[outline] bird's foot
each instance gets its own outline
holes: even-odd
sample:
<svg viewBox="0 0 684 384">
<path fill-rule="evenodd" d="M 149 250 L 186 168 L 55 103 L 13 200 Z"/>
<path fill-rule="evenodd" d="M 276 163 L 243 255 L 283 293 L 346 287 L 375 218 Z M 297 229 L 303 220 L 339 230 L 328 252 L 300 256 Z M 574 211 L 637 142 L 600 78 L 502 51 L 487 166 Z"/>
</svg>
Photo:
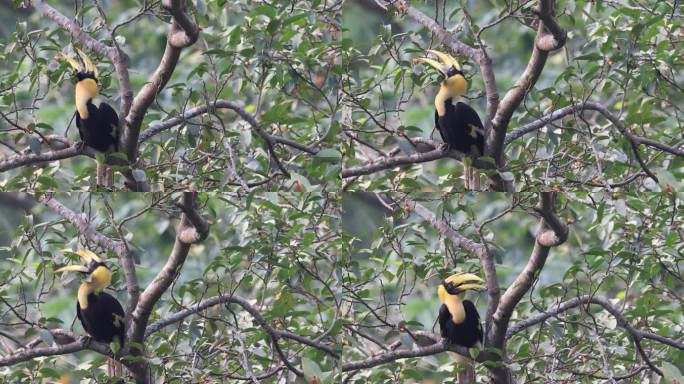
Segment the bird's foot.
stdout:
<svg viewBox="0 0 684 384">
<path fill-rule="evenodd" d="M 84 141 L 80 141 L 76 143 L 76 147 L 79 152 L 83 152 L 86 148 L 87 145 L 86 144 Z"/>
<path fill-rule="evenodd" d="M 450 149 L 448 144 L 446 143 L 442 143 L 439 147 L 439 149 L 443 152 L 448 152 L 449 150 Z"/>
</svg>

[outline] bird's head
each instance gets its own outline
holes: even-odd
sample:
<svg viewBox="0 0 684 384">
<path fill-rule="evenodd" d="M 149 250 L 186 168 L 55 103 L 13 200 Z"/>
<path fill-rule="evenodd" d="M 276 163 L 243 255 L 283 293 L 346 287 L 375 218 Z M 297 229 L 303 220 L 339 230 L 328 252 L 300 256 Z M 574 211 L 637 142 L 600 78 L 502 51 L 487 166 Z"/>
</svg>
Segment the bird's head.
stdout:
<svg viewBox="0 0 684 384">
<path fill-rule="evenodd" d="M 77 81 L 77 92 L 82 92 L 91 98 L 98 96 L 98 72 L 97 68 L 87 55 L 79 49 L 76 50 L 81 61 L 61 52 L 56 58 L 67 61 L 74 70 Z"/>
<path fill-rule="evenodd" d="M 486 289 L 484 282 L 481 278 L 474 274 L 459 272 L 448 277 L 442 281 L 438 288 L 438 295 L 443 302 L 446 295 L 457 295 L 468 290 L 482 290 Z"/>
<path fill-rule="evenodd" d="M 428 50 L 427 52 L 436 56 L 440 60 L 438 61 L 428 58 L 419 58 L 415 61 L 425 63 L 438 70 L 444 77 L 441 81 L 440 86 L 443 89 L 447 91 L 450 97 L 460 97 L 466 93 L 468 86 L 467 80 L 465 78 L 461 66 L 455 58 L 448 54 L 435 50 Z"/>
<path fill-rule="evenodd" d="M 112 273 L 102 259 L 89 250 L 83 249 L 79 249 L 78 251 L 74 252 L 70 250 L 65 251 L 70 253 L 76 253 L 83 261 L 84 265 L 69 265 L 55 270 L 56 273 L 68 272 L 70 271 L 84 273 L 86 276 L 83 283 L 90 285 L 96 292 L 102 290 L 111 284 L 112 277 Z"/>
</svg>

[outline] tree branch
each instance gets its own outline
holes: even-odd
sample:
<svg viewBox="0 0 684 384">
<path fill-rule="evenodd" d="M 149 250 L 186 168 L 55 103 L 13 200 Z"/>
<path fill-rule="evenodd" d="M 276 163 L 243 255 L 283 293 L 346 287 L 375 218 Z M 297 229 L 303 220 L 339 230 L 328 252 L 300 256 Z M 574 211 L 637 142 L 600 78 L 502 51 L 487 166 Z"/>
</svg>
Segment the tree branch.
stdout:
<svg viewBox="0 0 684 384">
<path fill-rule="evenodd" d="M 69 341 L 65 344 L 57 344 L 47 347 L 33 347 L 21 350 L 6 356 L 0 358 L 0 367 L 5 366 L 9 366 L 30 360 L 39 357 L 62 355 L 76 352 L 84 350 L 91 350 L 110 357 L 115 358 L 108 346 L 105 344 L 93 341 L 90 337 L 79 336 L 70 331 L 62 329 L 48 329 L 51 334 L 65 337 Z M 43 341 L 39 337 L 38 342 Z M 27 343 L 27 345 L 31 345 L 35 343 Z"/>
<path fill-rule="evenodd" d="M 676 348 L 680 350 L 684 350 L 684 343 L 678 341 L 673 339 L 650 332 L 638 330 L 631 326 L 618 309 L 610 303 L 609 299 L 605 297 L 585 295 L 558 304 L 556 307 L 528 318 L 513 325 L 506 333 L 506 339 L 525 329 L 538 324 L 552 317 L 555 317 L 561 313 L 584 304 L 597 304 L 601 306 L 615 318 L 619 326 L 627 331 L 632 339 L 638 352 L 649 368 L 661 376 L 664 374 L 653 364 L 641 345 L 641 339 L 650 339 L 669 346 Z"/>
<path fill-rule="evenodd" d="M 540 221 L 535 243 L 531 256 L 524 268 L 500 298 L 498 306 L 492 317 L 492 322 L 487 332 L 485 346 L 501 349 L 504 353 L 498 360 L 505 359 L 505 338 L 510 319 L 515 308 L 526 292 L 530 289 L 544 265 L 551 247 L 558 246 L 567 240 L 568 234 L 568 227 L 557 218 L 554 207 L 555 193 L 549 192 L 541 192 L 540 201 L 535 209 L 542 217 Z M 507 383 L 512 381 L 511 372 L 505 365 L 492 366 L 490 370 L 493 382 Z"/>
<path fill-rule="evenodd" d="M 596 304 L 601 306 L 613 316 L 617 320 L 617 324 L 628 332 L 633 339 L 650 339 L 675 348 L 680 350 L 684 350 L 684 343 L 678 341 L 673 339 L 650 332 L 637 330 L 631 326 L 617 308 L 613 305 L 607 297 L 584 295 L 560 303 L 554 307 L 512 325 L 506 333 L 506 340 L 527 328 L 537 325 L 552 317 L 555 317 L 564 312 L 584 304 Z"/>
<path fill-rule="evenodd" d="M 0 367 L 5 366 L 9 366 L 38 357 L 61 355 L 77 352 L 86 349 L 87 343 L 86 344 L 87 338 L 83 337 L 75 341 L 64 345 L 56 345 L 48 347 L 38 347 L 16 352 L 4 357 L 0 357 Z"/>
<path fill-rule="evenodd" d="M 105 249 L 110 250 L 120 257 L 128 253 L 127 252 L 125 245 L 122 241 L 115 240 L 108 237 L 97 231 L 88 223 L 84 217 L 71 210 L 53 198 L 53 194 L 47 193 L 40 198 L 40 201 L 68 221 L 77 228 L 80 233 L 91 241 Z"/>
<path fill-rule="evenodd" d="M 151 77 L 134 98 L 129 112 L 126 116 L 122 134 L 119 139 L 120 146 L 127 155 L 130 163 L 135 163 L 137 159 L 138 147 L 138 139 L 142 122 L 149 107 L 170 78 L 178 62 L 182 49 L 191 45 L 196 41 L 199 35 L 199 28 L 187 15 L 184 10 L 185 6 L 183 0 L 163 0 L 163 6 L 171 13 L 173 20 L 171 28 L 167 35 L 167 42 L 165 50 L 159 65 Z"/>
<path fill-rule="evenodd" d="M 646 166 L 640 156 L 638 149 L 638 145 L 645 145 L 677 156 L 684 157 L 684 150 L 680 149 L 676 146 L 665 144 L 642 136 L 636 135 L 629 131 L 625 125 L 620 121 L 618 117 L 605 106 L 595 102 L 586 102 L 570 105 L 554 111 L 530 123 L 511 131 L 506 137 L 503 145 L 505 146 L 526 134 L 545 127 L 549 123 L 558 120 L 566 116 L 588 110 L 598 111 L 601 114 L 629 141 L 635 155 L 645 173 L 657 182 L 659 181 Z"/>
<path fill-rule="evenodd" d="M 27 154 L 15 155 L 8 158 L 0 163 L 0 172 L 2 172 L 24 166 L 38 163 L 49 162 L 73 157 L 84 154 L 93 157 L 97 154 L 92 148 L 87 148 L 80 143 L 76 143 L 66 148 L 52 151 L 44 152 L 40 154 Z"/>
<path fill-rule="evenodd" d="M 410 165 L 427 162 L 443 158 L 452 158 L 461 161 L 466 157 L 463 153 L 455 150 L 448 150 L 441 146 L 435 146 L 438 144 L 429 144 L 434 147 L 432 150 L 405 155 L 378 158 L 365 165 L 356 167 L 348 168 L 342 170 L 342 178 L 348 178 L 370 174 L 403 165 Z M 480 169 L 493 169 L 494 165 L 489 162 L 477 159 L 473 159 L 472 165 Z M 425 144 L 432 141 L 421 137 L 407 138 L 415 144 L 421 143 Z"/>
<path fill-rule="evenodd" d="M 180 223 L 176 231 L 176 238 L 174 246 L 166 263 L 153 280 L 143 292 L 140 296 L 139 302 L 133 313 L 133 323 L 129 332 L 130 340 L 137 342 L 143 341 L 146 326 L 154 306 L 159 299 L 172 283 L 179 273 L 192 244 L 205 238 L 208 232 L 208 226 L 200 216 L 199 212 L 194 212 L 192 216 L 198 216 L 193 218 L 193 220 L 202 221 L 197 228 L 185 212 L 181 217 Z M 189 192 L 184 192 L 180 204 L 184 210 L 196 210 L 195 205 L 197 194 Z"/>
<path fill-rule="evenodd" d="M 512 116 L 529 91 L 533 88 L 542 72 L 550 51 L 561 48 L 565 42 L 565 31 L 560 28 L 553 17 L 553 10 L 554 4 L 553 0 L 540 0 L 538 12 L 540 22 L 538 28 L 534 47 L 530 59 L 526 68 L 514 85 L 504 96 L 493 119 L 493 129 L 488 140 L 488 155 L 496 159 L 497 163 L 501 168 L 504 164 L 503 152 L 507 129 Z"/>
<path fill-rule="evenodd" d="M 412 332 L 431 340 L 435 343 L 425 346 L 416 346 L 411 349 L 402 349 L 384 348 L 383 353 L 362 360 L 345 363 L 342 366 L 342 372 L 348 372 L 370 368 L 401 359 L 408 358 L 413 358 L 433 355 L 448 351 L 457 353 L 463 356 L 470 356 L 469 349 L 458 345 L 450 345 L 445 342 L 437 335 L 431 334 L 428 332 Z M 474 361 L 483 362 L 492 359 L 492 354 L 481 349 L 478 355 Z"/>
</svg>

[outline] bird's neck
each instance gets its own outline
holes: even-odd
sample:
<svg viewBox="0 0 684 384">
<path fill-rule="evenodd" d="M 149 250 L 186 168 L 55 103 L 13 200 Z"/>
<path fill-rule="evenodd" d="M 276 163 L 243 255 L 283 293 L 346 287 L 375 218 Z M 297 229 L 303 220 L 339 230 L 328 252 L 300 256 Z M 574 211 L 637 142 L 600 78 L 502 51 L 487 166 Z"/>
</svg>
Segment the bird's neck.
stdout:
<svg viewBox="0 0 684 384">
<path fill-rule="evenodd" d="M 79 288 L 77 298 L 81 309 L 83 310 L 88 307 L 88 296 L 91 294 L 98 294 L 111 284 L 112 274 L 110 270 L 103 266 L 99 266 L 92 273 L 89 278 L 89 281 L 84 281 Z"/>
<path fill-rule="evenodd" d="M 437 112 L 439 116 L 444 116 L 446 112 L 446 106 L 447 102 L 450 102 L 453 97 L 451 93 L 446 86 L 440 86 L 440 89 L 438 93 L 435 98 L 435 107 Z"/>
<path fill-rule="evenodd" d="M 465 319 L 465 310 L 461 298 L 457 295 L 453 295 L 447 294 L 444 299 L 444 303 L 447 307 L 449 311 L 452 316 L 452 321 L 456 324 L 461 324 Z"/>
<path fill-rule="evenodd" d="M 89 117 L 88 104 L 98 95 L 98 91 L 97 84 L 93 79 L 85 79 L 80 81 L 76 84 L 75 95 L 75 102 L 77 110 L 81 119 L 86 119 Z"/>
<path fill-rule="evenodd" d="M 88 305 L 88 296 L 95 291 L 91 283 L 83 282 L 79 288 L 77 296 L 79 307 L 83 310 L 87 309 Z"/>
</svg>

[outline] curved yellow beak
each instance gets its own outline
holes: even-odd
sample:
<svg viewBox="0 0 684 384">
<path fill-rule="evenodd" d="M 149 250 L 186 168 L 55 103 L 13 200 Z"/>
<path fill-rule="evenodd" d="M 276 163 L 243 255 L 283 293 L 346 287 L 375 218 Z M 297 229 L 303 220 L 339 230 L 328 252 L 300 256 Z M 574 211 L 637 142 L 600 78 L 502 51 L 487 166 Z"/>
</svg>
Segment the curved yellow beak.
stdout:
<svg viewBox="0 0 684 384">
<path fill-rule="evenodd" d="M 419 58 L 414 61 L 423 62 L 431 66 L 436 69 L 446 77 L 449 70 L 452 66 L 459 71 L 461 71 L 461 66 L 459 62 L 454 58 L 450 55 L 440 51 L 434 50 L 429 50 L 426 52 L 433 54 L 439 58 L 440 62 L 432 59 L 426 58 Z"/>
<path fill-rule="evenodd" d="M 448 277 L 443 281 L 446 283 L 451 283 L 455 286 L 461 291 L 472 290 L 485 290 L 486 286 L 484 285 L 485 281 L 478 276 L 470 273 L 459 272 Z"/>
<path fill-rule="evenodd" d="M 86 249 L 80 249 L 74 253 L 78 254 L 86 263 L 93 261 L 100 263 L 104 262 L 103 261 L 103 260 L 91 251 Z"/>
<path fill-rule="evenodd" d="M 89 271 L 87 267 L 80 265 L 71 265 L 63 267 L 62 267 L 54 271 L 55 273 L 70 272 L 77 272 L 88 273 Z"/>
</svg>

